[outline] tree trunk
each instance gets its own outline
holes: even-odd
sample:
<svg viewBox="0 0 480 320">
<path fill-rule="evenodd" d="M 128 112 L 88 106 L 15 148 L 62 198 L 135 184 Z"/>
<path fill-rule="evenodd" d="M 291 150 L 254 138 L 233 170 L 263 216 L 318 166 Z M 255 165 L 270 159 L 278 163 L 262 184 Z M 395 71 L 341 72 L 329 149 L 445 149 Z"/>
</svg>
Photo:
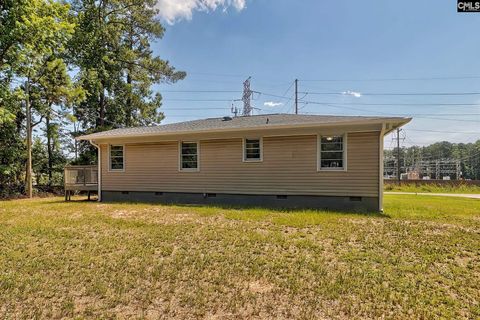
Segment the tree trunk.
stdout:
<svg viewBox="0 0 480 320">
<path fill-rule="evenodd" d="M 48 186 L 52 186 L 52 180 L 53 162 L 52 141 L 52 132 L 50 123 L 50 119 L 51 115 L 49 110 L 46 116 L 46 124 L 47 142 L 48 162 Z M 48 107 L 51 108 L 51 105 Z"/>
<path fill-rule="evenodd" d="M 105 122 L 105 91 L 105 87 L 103 79 L 101 82 L 101 88 L 99 100 L 99 118 L 97 122 L 97 126 L 103 127 Z"/>
<path fill-rule="evenodd" d="M 33 194 L 32 171 L 32 136 L 31 113 L 29 97 L 29 85 L 28 80 L 25 85 L 26 103 L 26 108 L 27 126 L 26 131 L 27 129 L 27 160 L 26 169 L 25 186 L 27 197 L 32 198 Z"/>
<path fill-rule="evenodd" d="M 75 160 L 76 162 L 78 159 L 78 142 L 76 138 L 77 136 L 77 129 L 76 122 L 73 123 L 75 136 L 74 143 Z"/>
<path fill-rule="evenodd" d="M 128 88 L 127 92 L 128 96 L 127 97 L 125 115 L 126 113 L 125 125 L 129 128 L 132 124 L 132 115 L 133 111 L 132 104 L 132 86 L 131 88 L 132 82 L 132 68 L 130 64 L 127 68 L 127 86 Z M 130 31 L 128 36 L 129 40 L 129 49 L 133 51 L 133 23 L 131 19 L 130 20 Z"/>
<path fill-rule="evenodd" d="M 126 114 L 125 125 L 128 127 L 130 127 L 132 123 L 132 109 L 131 88 L 132 80 L 131 76 L 131 72 L 132 71 L 128 70 L 127 74 L 127 78 L 128 92 L 127 90 L 128 95 L 126 103 L 126 107 L 125 114 Z"/>
</svg>

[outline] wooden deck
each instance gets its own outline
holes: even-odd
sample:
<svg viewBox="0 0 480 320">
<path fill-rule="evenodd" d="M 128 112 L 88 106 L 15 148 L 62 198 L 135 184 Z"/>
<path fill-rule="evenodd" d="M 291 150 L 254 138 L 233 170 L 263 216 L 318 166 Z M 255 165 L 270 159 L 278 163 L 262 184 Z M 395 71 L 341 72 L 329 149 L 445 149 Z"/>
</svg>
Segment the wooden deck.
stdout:
<svg viewBox="0 0 480 320">
<path fill-rule="evenodd" d="M 89 200 L 91 191 L 98 192 L 98 165 L 80 165 L 78 166 L 66 166 L 64 169 L 64 178 L 65 200 L 67 201 L 71 199 L 71 194 L 75 191 L 87 191 Z"/>
</svg>

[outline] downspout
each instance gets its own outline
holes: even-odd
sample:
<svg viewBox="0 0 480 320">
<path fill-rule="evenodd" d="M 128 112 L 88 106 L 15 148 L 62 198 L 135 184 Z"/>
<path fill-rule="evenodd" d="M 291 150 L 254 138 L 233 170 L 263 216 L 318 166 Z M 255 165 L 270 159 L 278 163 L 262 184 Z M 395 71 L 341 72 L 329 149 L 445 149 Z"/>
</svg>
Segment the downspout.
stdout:
<svg viewBox="0 0 480 320">
<path fill-rule="evenodd" d="M 386 123 L 382 123 L 382 128 L 380 132 L 379 151 L 379 192 L 378 196 L 379 202 L 379 211 L 383 213 L 383 208 L 384 176 L 383 178 L 384 170 L 384 137 L 386 129 Z"/>
<path fill-rule="evenodd" d="M 98 152 L 98 201 L 101 202 L 102 195 L 102 191 L 101 186 L 102 186 L 101 181 L 102 174 L 101 170 L 102 166 L 101 151 L 100 146 L 96 144 L 91 140 L 89 140 L 90 144 L 97 148 Z"/>
</svg>

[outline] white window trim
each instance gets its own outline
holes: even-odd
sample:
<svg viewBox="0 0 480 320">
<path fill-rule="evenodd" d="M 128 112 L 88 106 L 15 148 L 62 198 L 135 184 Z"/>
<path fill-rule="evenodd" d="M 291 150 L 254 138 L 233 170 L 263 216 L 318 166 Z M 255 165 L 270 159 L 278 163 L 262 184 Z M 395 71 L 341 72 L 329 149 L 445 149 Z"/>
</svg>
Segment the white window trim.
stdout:
<svg viewBox="0 0 480 320">
<path fill-rule="evenodd" d="M 109 144 L 108 151 L 108 172 L 125 172 L 125 165 L 126 149 L 124 144 Z M 111 166 L 111 147 L 114 146 L 122 146 L 123 152 L 123 169 L 112 169 Z"/>
<path fill-rule="evenodd" d="M 317 137 L 317 171 L 320 172 L 347 172 L 347 166 L 348 166 L 347 162 L 348 138 L 347 140 L 348 134 L 349 133 L 335 133 L 329 134 L 325 133 L 323 134 L 318 134 Z M 342 136 L 343 138 L 343 167 L 341 168 L 322 168 L 321 165 L 321 140 L 322 136 Z"/>
<path fill-rule="evenodd" d="M 200 170 L 200 142 L 198 141 L 193 141 L 188 140 L 184 141 L 179 141 L 178 144 L 178 171 L 181 172 L 199 172 Z M 182 168 L 182 143 L 195 143 L 197 146 L 197 168 Z"/>
<path fill-rule="evenodd" d="M 261 137 L 244 137 L 242 141 L 243 141 L 242 146 L 242 162 L 247 163 L 254 163 L 263 162 L 263 138 Z M 257 139 L 259 140 L 260 154 L 260 159 L 246 159 L 246 140 L 255 140 Z"/>
</svg>

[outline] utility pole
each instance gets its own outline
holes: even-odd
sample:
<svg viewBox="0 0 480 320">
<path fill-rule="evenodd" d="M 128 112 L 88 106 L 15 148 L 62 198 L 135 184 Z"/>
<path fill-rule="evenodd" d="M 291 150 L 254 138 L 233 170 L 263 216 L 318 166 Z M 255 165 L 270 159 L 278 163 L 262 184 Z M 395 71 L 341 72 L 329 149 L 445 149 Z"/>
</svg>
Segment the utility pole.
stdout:
<svg viewBox="0 0 480 320">
<path fill-rule="evenodd" d="M 27 135 L 27 155 L 26 178 L 26 193 L 29 198 L 32 198 L 32 193 L 33 195 L 32 188 L 32 123 L 31 108 L 29 98 L 29 82 L 28 79 L 25 83 L 25 90 L 26 96 L 25 103 L 26 107 Z"/>
<path fill-rule="evenodd" d="M 397 128 L 397 179 L 399 183 L 401 180 L 401 173 L 400 156 L 400 128 Z"/>
<path fill-rule="evenodd" d="M 295 114 L 298 114 L 298 79 L 295 79 Z"/>
<path fill-rule="evenodd" d="M 244 87 L 242 99 L 244 105 L 243 110 L 243 116 L 251 116 L 252 114 L 251 98 L 252 92 L 250 89 L 250 81 L 251 77 L 249 77 L 243 82 Z"/>
</svg>

